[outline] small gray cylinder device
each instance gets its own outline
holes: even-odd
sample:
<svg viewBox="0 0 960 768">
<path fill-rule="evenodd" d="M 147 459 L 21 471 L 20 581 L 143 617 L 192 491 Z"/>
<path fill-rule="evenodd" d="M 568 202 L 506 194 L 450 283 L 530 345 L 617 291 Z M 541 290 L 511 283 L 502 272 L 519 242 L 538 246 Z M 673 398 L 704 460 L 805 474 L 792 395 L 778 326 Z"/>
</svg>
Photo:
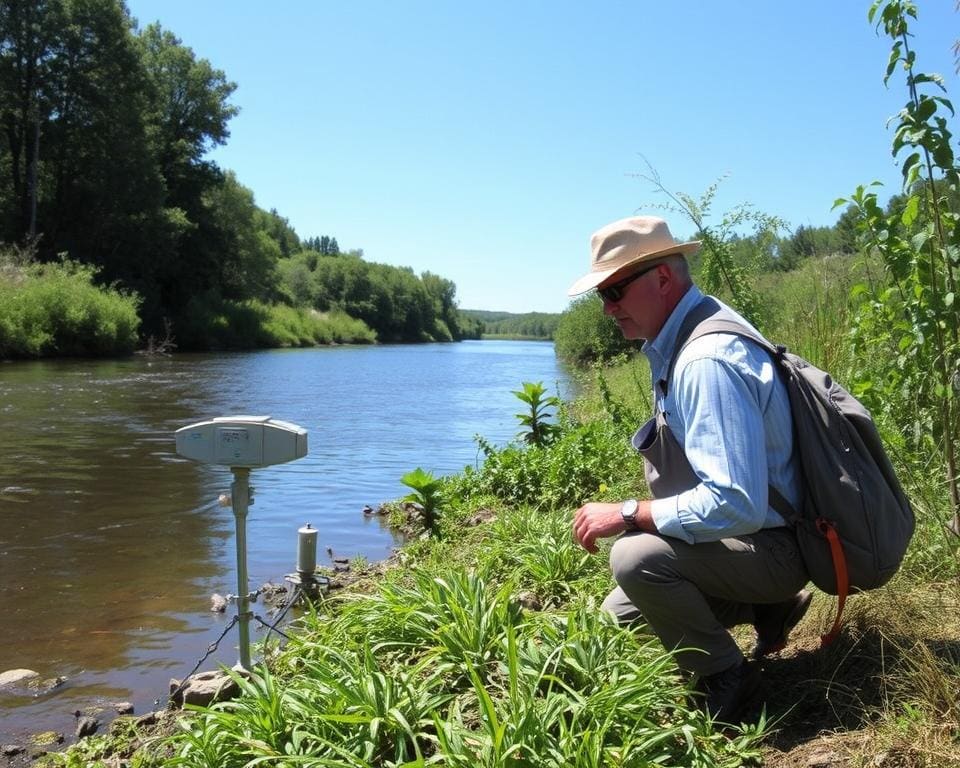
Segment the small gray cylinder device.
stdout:
<svg viewBox="0 0 960 768">
<path fill-rule="evenodd" d="M 307 579 L 312 578 L 316 570 L 317 530 L 310 525 L 310 523 L 306 523 L 304 526 L 298 529 L 297 571 L 300 576 Z"/>
</svg>

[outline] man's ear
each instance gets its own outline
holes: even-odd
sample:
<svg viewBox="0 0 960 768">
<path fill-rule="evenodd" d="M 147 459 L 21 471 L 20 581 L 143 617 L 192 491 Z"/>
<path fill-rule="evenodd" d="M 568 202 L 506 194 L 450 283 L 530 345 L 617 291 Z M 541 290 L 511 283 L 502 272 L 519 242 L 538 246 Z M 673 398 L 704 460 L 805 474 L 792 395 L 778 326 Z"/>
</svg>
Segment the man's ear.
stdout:
<svg viewBox="0 0 960 768">
<path fill-rule="evenodd" d="M 676 276 L 670 264 L 665 262 L 658 265 L 656 268 L 658 284 L 661 294 L 665 294 L 669 292 L 676 281 Z"/>
</svg>

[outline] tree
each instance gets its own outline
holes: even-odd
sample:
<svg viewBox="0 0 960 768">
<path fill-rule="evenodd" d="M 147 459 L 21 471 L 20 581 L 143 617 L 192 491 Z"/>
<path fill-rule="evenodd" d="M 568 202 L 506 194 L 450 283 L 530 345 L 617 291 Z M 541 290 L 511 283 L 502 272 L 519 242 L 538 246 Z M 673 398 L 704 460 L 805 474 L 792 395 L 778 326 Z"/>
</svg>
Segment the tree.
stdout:
<svg viewBox="0 0 960 768">
<path fill-rule="evenodd" d="M 908 99 L 897 117 L 891 153 L 900 159 L 904 193 L 892 203 L 895 210 L 886 213 L 878 203 L 876 193 L 861 185 L 849 200 L 858 210 L 862 246 L 879 257 L 886 271 L 886 281 L 873 280 L 855 289 L 862 299 L 855 325 L 856 340 L 869 354 L 862 357 L 861 383 L 854 393 L 865 397 L 870 408 L 893 414 L 895 423 L 908 424 L 925 455 L 942 456 L 945 484 L 949 490 L 953 532 L 960 536 L 960 415 L 956 397 L 957 373 L 960 368 L 960 319 L 955 304 L 960 276 L 955 247 L 960 240 L 960 217 L 951 208 L 960 184 L 960 170 L 947 117 L 954 113 L 941 77 L 916 71 L 916 54 L 910 47 L 909 19 L 917 19 L 917 6 L 908 0 L 874 0 L 868 16 L 893 41 L 884 79 L 885 85 L 896 70 L 905 73 Z"/>
<path fill-rule="evenodd" d="M 253 192 L 238 182 L 234 173 L 229 171 L 224 176 L 222 183 L 205 192 L 204 201 L 207 210 L 204 220 L 209 228 L 206 244 L 214 250 L 210 257 L 219 265 L 215 283 L 224 298 L 238 300 L 253 298 L 269 301 L 277 298 L 278 284 L 277 264 L 282 255 L 281 247 L 262 225 L 270 223 L 271 217 L 255 207 Z"/>
<path fill-rule="evenodd" d="M 151 24 L 140 33 L 137 40 L 147 79 L 147 119 L 150 126 L 152 151 L 164 180 L 167 193 L 164 203 L 168 220 L 178 225 L 176 247 L 162 254 L 154 275 L 161 305 L 174 313 L 186 304 L 192 294 L 218 287 L 218 278 L 224 274 L 218 262 L 222 255 L 223 236 L 216 223 L 209 221 L 208 193 L 223 182 L 222 174 L 215 164 L 204 159 L 205 152 L 229 138 L 228 122 L 239 110 L 228 102 L 236 86 L 204 59 L 197 59 L 192 50 L 158 24 Z"/>
<path fill-rule="evenodd" d="M 3 164 L 8 169 L 6 197 L 12 204 L 6 216 L 5 236 L 10 239 L 19 239 L 35 229 L 33 211 L 38 193 L 37 185 L 39 146 L 42 124 L 49 119 L 51 108 L 49 86 L 52 66 L 57 54 L 64 24 L 62 3 L 57 0 L 34 0 L 30 2 L 2 0 L 0 4 L 0 120 L 3 126 L 4 141 Z"/>
<path fill-rule="evenodd" d="M 290 225 L 287 218 L 281 216 L 273 207 L 268 213 L 257 208 L 258 228 L 267 233 L 278 246 L 282 257 L 287 258 L 301 249 L 300 240 L 295 231 Z"/>
</svg>

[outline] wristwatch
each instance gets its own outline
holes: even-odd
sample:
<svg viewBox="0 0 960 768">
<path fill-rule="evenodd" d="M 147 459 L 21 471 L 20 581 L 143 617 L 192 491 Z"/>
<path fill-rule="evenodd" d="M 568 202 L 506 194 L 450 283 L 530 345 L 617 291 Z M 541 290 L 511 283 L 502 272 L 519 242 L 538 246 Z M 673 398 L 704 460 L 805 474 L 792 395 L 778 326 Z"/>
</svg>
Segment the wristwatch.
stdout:
<svg viewBox="0 0 960 768">
<path fill-rule="evenodd" d="M 629 499 L 623 502 L 620 511 L 621 516 L 627 527 L 627 530 L 639 530 L 636 521 L 636 517 L 638 509 L 638 501 L 635 499 Z"/>
</svg>

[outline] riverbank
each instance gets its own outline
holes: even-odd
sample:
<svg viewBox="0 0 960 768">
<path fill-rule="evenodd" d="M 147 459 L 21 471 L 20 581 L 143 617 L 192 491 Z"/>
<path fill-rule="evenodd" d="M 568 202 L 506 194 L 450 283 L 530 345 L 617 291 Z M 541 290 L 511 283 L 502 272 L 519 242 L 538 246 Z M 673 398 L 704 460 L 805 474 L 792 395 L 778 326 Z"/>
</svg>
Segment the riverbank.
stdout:
<svg viewBox="0 0 960 768">
<path fill-rule="evenodd" d="M 144 718 L 117 718 L 110 734 L 90 737 L 64 755 L 51 755 L 34 765 L 163 765 L 178 753 L 182 764 L 230 766 L 273 754 L 302 727 L 332 724 L 326 747 L 341 737 L 354 759 L 343 758 L 343 765 L 389 765 L 430 749 L 452 749 L 477 758 L 476 749 L 453 739 L 460 727 L 491 751 L 494 726 L 517 754 L 549 745 L 532 731 L 561 726 L 550 715 L 556 707 L 576 719 L 588 716 L 578 706 L 609 707 L 601 716 L 616 714 L 621 749 L 640 750 L 635 727 L 652 742 L 639 766 L 657 754 L 673 765 L 763 765 L 778 768 L 861 766 L 951 766 L 959 764 L 956 670 L 960 636 L 955 619 L 960 608 L 956 585 L 910 585 L 902 578 L 883 590 L 851 598 L 841 639 L 828 649 L 819 649 L 819 636 L 831 622 L 836 599 L 820 594 L 786 650 L 764 662 L 764 685 L 743 729 L 719 731 L 685 707 L 684 689 L 669 659 L 647 637 L 634 638 L 600 620 L 594 594 L 607 586 L 600 557 L 584 563 L 589 573 L 553 572 L 562 582 L 532 577 L 550 558 L 531 559 L 534 549 L 558 551 L 564 559 L 563 524 L 545 519 L 540 511 L 499 509 L 452 540 L 420 540 L 405 548 L 391 566 L 319 605 L 317 615 L 305 618 L 287 649 L 273 654 L 236 703 L 204 713 L 166 712 Z M 524 578 L 495 578 L 506 569 L 491 562 L 513 551 L 526 563 Z M 458 702 L 452 720 L 434 721 L 415 706 Z M 379 727 L 380 760 L 362 752 L 373 745 L 358 735 Z M 341 707 L 330 709 L 314 699 L 335 689 Z M 222 742 L 231 743 L 213 764 L 205 751 Z M 571 738 L 566 765 L 591 765 L 580 761 Z M 612 764 L 609 743 L 595 765 Z M 394 755 L 404 741 L 410 754 Z M 926 705 L 939 704 L 934 720 Z M 428 689 L 409 688 L 415 678 Z"/>
<path fill-rule="evenodd" d="M 436 764 L 458 766 L 525 764 L 593 766 L 657 764 L 711 768 L 761 764 L 778 768 L 861 766 L 909 768 L 960 765 L 960 635 L 958 583 L 922 577 L 936 572 L 928 559 L 942 533 L 924 516 L 903 572 L 885 588 L 850 599 L 840 640 L 823 650 L 818 639 L 832 621 L 836 600 L 820 594 L 784 652 L 763 662 L 764 684 L 741 729 L 718 729 L 690 705 L 686 685 L 668 656 L 650 636 L 626 633 L 604 619 L 597 606 L 612 584 L 604 557 L 585 554 L 570 537 L 570 512 L 586 494 L 611 499 L 642 492 L 638 459 L 627 452 L 625 435 L 642 413 L 607 392 L 562 418 L 562 432 L 551 445 L 486 448 L 484 463 L 445 481 L 438 537 L 417 538 L 402 548 L 381 576 L 325 601 L 304 617 L 285 648 L 272 650 L 234 703 L 164 718 L 158 727 L 129 736 L 92 738 L 66 755 L 49 757 L 50 764 L 164 765 L 175 757 L 179 766 L 309 763 L 355 766 Z"/>
</svg>

